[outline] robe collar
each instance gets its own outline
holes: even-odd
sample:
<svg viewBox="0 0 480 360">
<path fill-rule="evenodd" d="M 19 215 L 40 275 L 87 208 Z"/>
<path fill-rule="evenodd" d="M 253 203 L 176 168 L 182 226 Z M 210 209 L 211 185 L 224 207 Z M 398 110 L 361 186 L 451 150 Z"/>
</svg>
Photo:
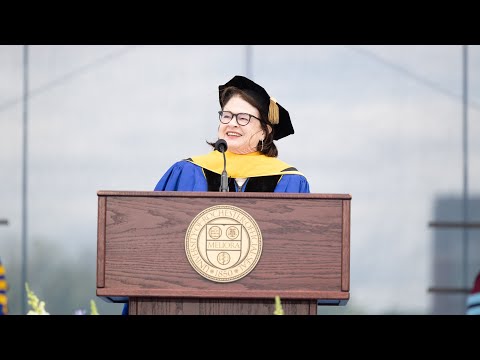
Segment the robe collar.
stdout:
<svg viewBox="0 0 480 360">
<path fill-rule="evenodd" d="M 226 170 L 229 177 L 237 178 L 243 178 L 265 176 L 291 174 L 304 175 L 295 168 L 275 157 L 269 157 L 259 152 L 255 152 L 248 154 L 241 155 L 233 153 L 227 150 L 225 153 L 226 157 Z M 193 157 L 187 160 L 201 167 L 209 170 L 218 174 L 222 174 L 224 163 L 223 156 L 221 152 L 215 150 L 207 154 Z"/>
</svg>

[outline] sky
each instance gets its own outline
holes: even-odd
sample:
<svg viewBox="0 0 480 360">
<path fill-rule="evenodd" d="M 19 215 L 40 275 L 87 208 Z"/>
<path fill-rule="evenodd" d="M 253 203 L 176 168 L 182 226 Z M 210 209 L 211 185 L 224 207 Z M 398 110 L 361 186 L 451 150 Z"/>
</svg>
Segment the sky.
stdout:
<svg viewBox="0 0 480 360">
<path fill-rule="evenodd" d="M 218 101 L 217 88 L 235 75 L 248 75 L 264 87 L 291 115 L 295 134 L 278 141 L 279 158 L 301 170 L 309 180 L 312 193 L 351 193 L 351 305 L 371 314 L 399 311 L 409 313 L 429 313 L 432 296 L 426 290 L 432 285 L 432 230 L 427 223 L 433 220 L 435 198 L 446 195 L 462 196 L 464 182 L 462 76 L 462 45 L 407 45 L 251 46 L 252 66 L 246 74 L 246 47 L 237 45 L 193 46 L 29 46 L 28 169 L 28 242 L 48 241 L 62 247 L 74 258 L 82 249 L 96 249 L 97 190 L 152 190 L 167 168 L 178 160 L 210 151 L 206 141 L 216 140 Z M 0 46 L 0 216 L 10 222 L 0 229 L 0 255 L 6 264 L 21 252 L 22 160 L 22 46 Z M 480 194 L 480 46 L 469 46 L 468 61 L 468 194 L 473 197 Z M 472 256 L 471 279 L 480 259 Z"/>
</svg>

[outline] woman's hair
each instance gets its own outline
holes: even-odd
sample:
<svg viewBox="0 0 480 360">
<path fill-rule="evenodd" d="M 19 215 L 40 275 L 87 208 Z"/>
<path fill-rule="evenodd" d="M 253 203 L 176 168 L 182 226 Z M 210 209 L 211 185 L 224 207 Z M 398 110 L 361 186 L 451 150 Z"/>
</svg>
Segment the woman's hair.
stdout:
<svg viewBox="0 0 480 360">
<path fill-rule="evenodd" d="M 262 142 L 259 142 L 256 147 L 256 150 L 270 157 L 278 157 L 278 151 L 276 146 L 273 141 L 274 137 L 274 129 L 268 122 L 268 108 L 264 109 L 262 107 L 258 97 L 255 92 L 246 90 L 247 91 L 241 90 L 235 87 L 227 87 L 222 91 L 220 98 L 220 102 L 222 109 L 227 102 L 234 96 L 238 96 L 260 111 L 260 122 L 262 130 L 264 131 L 266 135 L 263 144 L 263 150 L 262 147 Z M 215 147 L 215 142 L 211 142 L 207 141 L 207 143 L 213 147 Z"/>
</svg>

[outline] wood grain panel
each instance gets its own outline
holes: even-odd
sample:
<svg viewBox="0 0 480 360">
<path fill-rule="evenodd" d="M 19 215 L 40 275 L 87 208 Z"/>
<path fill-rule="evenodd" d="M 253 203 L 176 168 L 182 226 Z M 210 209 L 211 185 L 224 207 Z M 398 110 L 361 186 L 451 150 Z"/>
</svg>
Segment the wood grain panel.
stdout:
<svg viewBox="0 0 480 360">
<path fill-rule="evenodd" d="M 104 201 L 106 219 L 102 219 L 99 209 L 99 223 L 105 221 L 104 246 L 100 240 L 101 234 L 99 229 L 98 260 L 97 265 L 104 261 L 104 288 L 99 286 L 100 265 L 97 269 L 97 296 L 154 296 L 191 298 L 195 297 L 236 298 L 273 298 L 278 295 L 285 299 L 306 299 L 325 298 L 348 299 L 349 279 L 349 251 L 349 231 L 350 195 L 334 194 L 213 193 L 147 192 L 127 192 L 99 191 L 99 206 Z M 249 213 L 257 221 L 263 237 L 263 249 L 261 257 L 254 270 L 244 277 L 232 283 L 217 283 L 203 278 L 191 266 L 185 254 L 185 234 L 190 223 L 198 214 L 207 208 L 216 205 L 234 205 Z M 344 219 L 348 209 L 348 220 Z"/>
<path fill-rule="evenodd" d="M 349 291 L 350 285 L 350 206 L 351 202 L 343 199 L 343 215 L 342 245 L 342 284 L 341 291 Z"/>
<path fill-rule="evenodd" d="M 105 229 L 106 223 L 105 219 L 106 213 L 106 197 L 99 197 L 98 202 L 98 212 L 97 235 L 97 288 L 103 288 L 105 285 Z"/>
<path fill-rule="evenodd" d="M 136 298 L 131 304 L 136 309 L 135 314 L 140 315 L 236 315 L 240 314 L 245 315 L 273 315 L 276 306 L 272 300 L 251 301 L 247 300 L 233 300 L 203 299 L 199 301 L 186 299 L 176 300 L 165 298 L 161 299 L 141 298 Z M 316 301 L 300 300 L 298 301 L 282 301 L 282 307 L 284 311 L 284 315 L 316 315 Z"/>
</svg>

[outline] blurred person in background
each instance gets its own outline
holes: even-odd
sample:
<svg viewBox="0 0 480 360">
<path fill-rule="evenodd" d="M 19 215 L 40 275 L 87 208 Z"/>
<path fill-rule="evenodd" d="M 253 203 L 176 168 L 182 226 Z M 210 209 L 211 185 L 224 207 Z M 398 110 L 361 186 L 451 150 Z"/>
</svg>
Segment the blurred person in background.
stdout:
<svg viewBox="0 0 480 360">
<path fill-rule="evenodd" d="M 469 315 L 480 315 L 480 271 L 477 275 L 473 285 L 473 287 L 470 293 L 467 298 L 467 309 L 466 314 Z"/>
<path fill-rule="evenodd" d="M 7 315 L 8 313 L 8 299 L 7 294 L 8 288 L 8 284 L 6 280 L 5 269 L 0 258 L 0 315 Z"/>
</svg>

